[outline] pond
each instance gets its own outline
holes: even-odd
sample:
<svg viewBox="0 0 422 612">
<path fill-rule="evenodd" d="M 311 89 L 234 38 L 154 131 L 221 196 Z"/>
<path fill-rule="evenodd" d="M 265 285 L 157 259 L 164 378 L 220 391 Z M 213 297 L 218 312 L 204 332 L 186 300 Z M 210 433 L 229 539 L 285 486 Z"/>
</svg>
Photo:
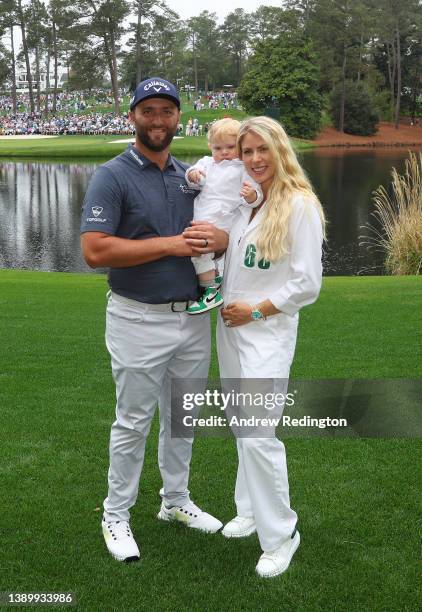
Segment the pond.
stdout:
<svg viewBox="0 0 422 612">
<path fill-rule="evenodd" d="M 99 163 L 61 163 L 0 161 L 0 268 L 10 268 L 51 271 L 91 272 L 90 268 L 82 260 L 79 243 L 79 228 L 81 205 L 89 180 Z M 328 220 L 328 240 L 324 255 L 324 274 L 333 275 L 382 274 L 382 255 L 359 245 L 361 235 L 369 233 L 362 227 L 371 222 L 373 209 L 372 192 L 381 184 L 388 187 L 393 165 L 401 172 L 408 153 L 406 149 L 375 149 L 355 150 L 330 148 L 301 153 L 301 160 L 323 204 Z M 196 158 L 189 158 L 188 163 L 194 162 Z"/>
</svg>

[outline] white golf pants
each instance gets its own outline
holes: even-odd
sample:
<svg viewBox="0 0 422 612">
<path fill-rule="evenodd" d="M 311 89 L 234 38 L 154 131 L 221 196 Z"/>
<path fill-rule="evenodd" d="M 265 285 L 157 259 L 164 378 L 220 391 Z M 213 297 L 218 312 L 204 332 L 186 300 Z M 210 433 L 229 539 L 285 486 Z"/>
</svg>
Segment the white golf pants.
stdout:
<svg viewBox="0 0 422 612">
<path fill-rule="evenodd" d="M 238 516 L 254 518 L 261 547 L 264 552 L 269 552 L 277 548 L 290 537 L 296 525 L 297 516 L 290 506 L 286 456 L 284 444 L 273 435 L 269 437 L 242 437 L 237 430 L 238 467 L 235 490 L 235 500 Z M 286 394 L 290 367 L 294 353 L 296 340 L 297 320 L 286 315 L 279 315 L 264 321 L 252 322 L 246 325 L 227 329 L 219 316 L 217 331 L 217 345 L 220 368 L 221 379 L 268 379 L 268 386 L 262 380 L 263 388 L 279 393 Z M 272 410 L 271 417 L 281 417 L 284 408 L 280 406 Z"/>
<path fill-rule="evenodd" d="M 182 505 L 189 501 L 188 481 L 193 439 L 171 438 L 170 390 L 172 378 L 207 378 L 210 358 L 210 324 L 208 315 L 191 316 L 183 312 L 162 311 L 156 306 L 143 304 L 111 293 L 107 306 L 106 327 L 106 344 L 111 357 L 112 372 L 116 387 L 116 419 L 111 428 L 110 445 L 110 464 L 108 478 L 108 495 L 104 502 L 105 520 L 129 520 L 129 509 L 136 503 L 146 441 L 158 401 L 160 413 L 160 426 L 158 460 L 163 483 L 162 496 L 166 505 Z"/>
</svg>

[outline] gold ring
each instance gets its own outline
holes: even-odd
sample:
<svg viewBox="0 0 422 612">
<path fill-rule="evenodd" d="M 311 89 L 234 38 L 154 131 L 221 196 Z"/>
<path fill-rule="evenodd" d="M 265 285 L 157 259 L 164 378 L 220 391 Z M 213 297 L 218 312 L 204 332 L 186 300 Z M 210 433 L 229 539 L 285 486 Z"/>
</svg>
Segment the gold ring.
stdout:
<svg viewBox="0 0 422 612">
<path fill-rule="evenodd" d="M 205 242 L 204 247 L 205 249 L 208 245 L 208 240 L 206 239 L 204 239 Z"/>
<path fill-rule="evenodd" d="M 230 320 L 226 320 L 224 324 L 225 324 L 226 327 L 231 327 L 232 322 Z"/>
</svg>

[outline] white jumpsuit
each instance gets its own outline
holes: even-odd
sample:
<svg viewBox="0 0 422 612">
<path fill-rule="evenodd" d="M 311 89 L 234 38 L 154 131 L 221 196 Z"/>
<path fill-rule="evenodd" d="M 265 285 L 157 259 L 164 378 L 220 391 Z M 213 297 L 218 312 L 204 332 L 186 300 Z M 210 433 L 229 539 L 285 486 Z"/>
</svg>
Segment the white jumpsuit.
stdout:
<svg viewBox="0 0 422 612">
<path fill-rule="evenodd" d="M 222 318 L 218 317 L 217 334 L 217 346 L 221 379 L 264 378 L 274 379 L 274 391 L 286 393 L 289 373 L 295 350 L 299 309 L 315 301 L 319 294 L 322 276 L 321 254 L 322 242 L 322 226 L 319 215 L 314 205 L 299 195 L 293 200 L 288 233 L 288 252 L 279 262 L 271 263 L 258 259 L 254 234 L 263 214 L 263 207 L 248 225 L 251 211 L 243 207 L 236 211 L 231 230 L 222 289 L 225 304 L 241 301 L 254 305 L 268 298 L 281 313 L 237 327 L 225 327 Z M 290 507 L 285 446 L 275 436 L 266 438 L 237 437 L 237 447 L 239 460 L 235 492 L 235 499 L 238 516 L 254 517 L 261 546 L 265 553 L 276 549 L 293 533 L 298 517 Z M 270 416 L 281 416 L 281 407 Z"/>
<path fill-rule="evenodd" d="M 257 191 L 257 200 L 253 203 L 253 207 L 258 206 L 262 201 L 262 192 L 259 186 L 246 172 L 243 162 L 239 159 L 216 161 L 210 156 L 205 156 L 193 166 L 187 170 L 185 177 L 189 187 L 201 190 L 194 202 L 194 219 L 207 221 L 228 232 L 230 231 L 234 213 L 241 204 L 251 207 L 239 194 L 241 188 L 244 181 L 248 181 Z M 191 258 L 197 274 L 213 269 L 215 265 L 213 258 L 213 253 Z M 197 169 L 206 173 L 202 184 L 193 183 L 187 178 L 191 169 Z"/>
</svg>

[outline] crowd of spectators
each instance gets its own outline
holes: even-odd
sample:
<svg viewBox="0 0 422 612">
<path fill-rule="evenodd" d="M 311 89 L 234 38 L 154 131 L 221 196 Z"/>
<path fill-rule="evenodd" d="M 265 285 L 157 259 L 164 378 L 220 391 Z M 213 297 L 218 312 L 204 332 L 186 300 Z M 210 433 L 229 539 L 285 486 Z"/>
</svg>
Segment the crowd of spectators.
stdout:
<svg viewBox="0 0 422 612">
<path fill-rule="evenodd" d="M 19 113 L 21 114 L 4 116 L 0 117 L 0 135 L 37 135 L 35 134 L 48 135 L 84 134 L 97 135 L 103 134 L 112 135 L 117 134 L 130 135 L 135 133 L 132 125 L 128 120 L 127 115 L 121 115 L 117 116 L 112 113 L 72 114 L 45 118 L 39 113 L 30 114 L 26 113 Z"/>
<path fill-rule="evenodd" d="M 229 108 L 237 109 L 238 105 L 237 92 L 226 92 L 222 91 L 220 92 L 209 92 L 204 96 L 200 96 L 193 101 L 194 110 L 199 111 L 207 107 L 210 109 L 217 109 L 221 108 L 226 109 L 231 109 Z"/>
<path fill-rule="evenodd" d="M 87 91 L 58 92 L 56 96 L 56 112 L 82 112 L 88 109 L 95 110 L 97 106 L 111 106 L 115 103 L 110 91 L 98 88 Z M 30 107 L 29 93 L 21 93 L 17 95 L 17 110 L 21 113 L 29 113 Z M 4 95 L 0 97 L 0 112 L 13 112 L 13 104 L 12 97 Z M 47 104 L 49 113 L 53 110 L 53 94 L 49 93 Z M 40 94 L 40 107 L 45 113 L 45 94 Z M 122 103 L 125 98 L 125 93 L 121 89 L 119 99 Z M 36 93 L 33 98 L 36 99 Z M 127 99 L 129 94 L 126 94 Z"/>
<path fill-rule="evenodd" d="M 52 115 L 52 95 L 48 97 L 49 114 L 45 113 L 45 97 L 41 96 L 40 110 L 32 114 L 29 110 L 29 94 L 18 94 L 18 112 L 13 115 L 13 102 L 10 96 L 0 96 L 0 135 L 64 135 L 68 134 L 113 135 L 133 135 L 135 131 L 126 114 L 116 115 L 112 112 L 103 113 L 97 111 L 96 106 L 106 106 L 113 107 L 114 101 L 109 91 L 99 89 L 88 92 L 58 92 L 56 103 L 56 112 Z M 236 93 L 222 92 L 213 93 L 209 92 L 193 101 L 195 110 L 222 108 L 238 108 Z M 209 127 L 208 123 L 200 124 L 197 118 L 189 118 L 185 125 L 179 124 L 178 135 L 195 136 L 200 136 L 207 133 Z M 130 96 L 121 91 L 121 102 L 128 102 Z"/>
</svg>

